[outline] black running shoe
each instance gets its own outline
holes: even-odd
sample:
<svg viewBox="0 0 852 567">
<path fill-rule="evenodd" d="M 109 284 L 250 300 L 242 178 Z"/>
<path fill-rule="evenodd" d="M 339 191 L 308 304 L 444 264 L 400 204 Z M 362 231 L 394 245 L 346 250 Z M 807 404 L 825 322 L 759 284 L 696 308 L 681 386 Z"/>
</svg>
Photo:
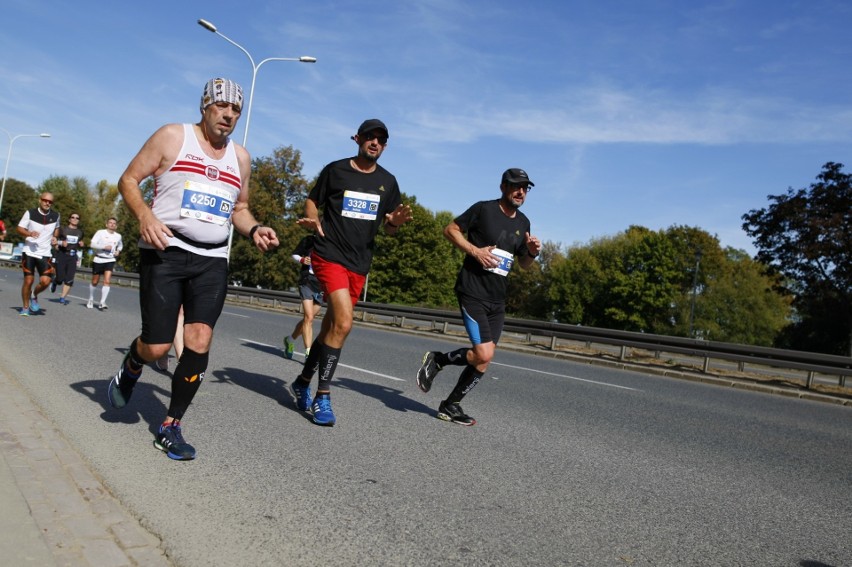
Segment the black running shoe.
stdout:
<svg viewBox="0 0 852 567">
<path fill-rule="evenodd" d="M 461 407 L 458 403 L 450 403 L 444 400 L 439 406 L 437 417 L 440 419 L 467 426 L 473 426 L 477 421 L 464 413 Z"/>
<path fill-rule="evenodd" d="M 429 391 L 431 388 L 433 380 L 442 367 L 437 364 L 435 360 L 437 352 L 426 352 L 423 357 L 421 366 L 418 370 L 416 380 L 418 386 L 424 393 Z"/>
<path fill-rule="evenodd" d="M 133 389 L 138 381 L 138 376 L 133 378 L 128 375 L 127 366 L 128 360 L 130 356 L 129 351 L 123 359 L 120 367 L 109 383 L 108 394 L 109 401 L 112 407 L 119 409 L 124 407 L 128 402 L 132 394 Z"/>
<path fill-rule="evenodd" d="M 51 293 L 55 293 L 57 285 L 57 283 L 55 279 L 51 282 L 50 287 L 50 289 Z"/>
<path fill-rule="evenodd" d="M 196 456 L 196 452 L 194 448 L 184 440 L 182 435 L 181 426 L 179 421 L 175 421 L 167 425 L 161 425 L 157 436 L 154 442 L 154 446 L 158 449 L 165 452 L 169 458 L 176 460 L 193 460 Z"/>
</svg>

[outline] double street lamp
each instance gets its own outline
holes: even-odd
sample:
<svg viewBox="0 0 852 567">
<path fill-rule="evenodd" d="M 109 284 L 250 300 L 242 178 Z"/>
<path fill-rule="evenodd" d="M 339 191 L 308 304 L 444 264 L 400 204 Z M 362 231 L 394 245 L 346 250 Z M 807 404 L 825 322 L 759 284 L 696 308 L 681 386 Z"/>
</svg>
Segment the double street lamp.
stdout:
<svg viewBox="0 0 852 567">
<path fill-rule="evenodd" d="M 0 128 L 5 133 L 9 139 L 9 145 L 2 183 L 2 187 L 0 187 L 0 212 L 2 212 L 2 205 L 8 174 L 9 164 L 11 159 L 13 143 L 19 138 L 24 137 L 35 137 L 50 138 L 50 133 L 32 134 L 20 134 L 13 137 L 7 130 Z"/>
<path fill-rule="evenodd" d="M 270 61 L 295 61 L 305 63 L 314 63 L 317 61 L 315 57 L 303 56 L 295 58 L 272 57 L 264 59 L 256 64 L 250 53 L 242 46 L 218 31 L 216 26 L 212 23 L 203 19 L 199 19 L 197 23 L 204 28 L 212 32 L 221 37 L 242 51 L 248 58 L 252 66 L 252 77 L 249 92 L 249 97 L 246 109 L 245 125 L 244 130 L 243 145 L 245 148 L 247 140 L 250 122 L 255 82 L 258 71 L 263 64 Z"/>
</svg>

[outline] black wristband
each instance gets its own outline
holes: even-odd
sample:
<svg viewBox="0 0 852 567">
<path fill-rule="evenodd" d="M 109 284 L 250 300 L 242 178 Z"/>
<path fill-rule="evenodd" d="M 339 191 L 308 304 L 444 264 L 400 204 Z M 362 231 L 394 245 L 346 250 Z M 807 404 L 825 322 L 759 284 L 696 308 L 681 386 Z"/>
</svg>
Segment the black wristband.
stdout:
<svg viewBox="0 0 852 567">
<path fill-rule="evenodd" d="M 391 221 L 386 221 L 386 225 L 387 225 L 395 229 L 399 229 L 401 225 L 396 225 L 390 222 Z"/>
<path fill-rule="evenodd" d="M 260 222 L 251 228 L 249 232 L 249 238 L 252 240 L 257 229 L 263 226 Z"/>
</svg>

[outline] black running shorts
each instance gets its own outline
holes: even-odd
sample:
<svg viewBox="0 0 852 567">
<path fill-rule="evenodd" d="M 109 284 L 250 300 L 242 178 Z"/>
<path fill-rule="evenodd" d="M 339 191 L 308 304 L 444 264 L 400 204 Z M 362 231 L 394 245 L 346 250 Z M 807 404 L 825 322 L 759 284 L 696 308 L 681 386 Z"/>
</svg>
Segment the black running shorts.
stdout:
<svg viewBox="0 0 852 567">
<path fill-rule="evenodd" d="M 40 277 L 49 277 L 54 273 L 54 269 L 51 257 L 42 258 L 28 255 L 25 253 L 22 254 L 21 265 L 25 275 L 34 275 L 37 270 Z"/>
<path fill-rule="evenodd" d="M 140 305 L 142 320 L 141 340 L 147 344 L 158 344 L 173 343 L 180 306 L 184 307 L 184 323 L 203 323 L 213 328 L 221 314 L 227 293 L 227 259 L 202 256 L 174 247 L 169 247 L 164 250 L 141 249 L 140 271 Z"/>
<path fill-rule="evenodd" d="M 115 261 L 114 261 L 100 263 L 94 262 L 92 264 L 92 275 L 101 275 L 113 271 L 116 263 Z"/>
<path fill-rule="evenodd" d="M 473 346 L 490 342 L 497 343 L 502 333 L 505 317 L 505 302 L 497 302 L 487 301 L 460 294 L 458 294 L 458 300 L 465 328 Z"/>
</svg>

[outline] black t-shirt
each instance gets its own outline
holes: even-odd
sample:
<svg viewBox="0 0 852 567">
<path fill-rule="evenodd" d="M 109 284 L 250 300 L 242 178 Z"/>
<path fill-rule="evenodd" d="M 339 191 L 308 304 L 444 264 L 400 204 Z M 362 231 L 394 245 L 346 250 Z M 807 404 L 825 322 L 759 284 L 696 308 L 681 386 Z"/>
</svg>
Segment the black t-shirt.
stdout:
<svg viewBox="0 0 852 567">
<path fill-rule="evenodd" d="M 384 222 L 384 217 L 401 204 L 401 196 L 397 180 L 393 175 L 378 164 L 373 172 L 365 173 L 355 170 L 350 163 L 350 158 L 329 163 L 322 171 L 308 197 L 322 209 L 322 228 L 326 236 L 315 238 L 314 250 L 321 258 L 341 265 L 353 272 L 363 275 L 369 273 L 377 232 Z"/>
<path fill-rule="evenodd" d="M 83 232 L 80 228 L 60 227 L 58 230 L 58 234 L 57 241 L 66 241 L 66 246 L 57 246 L 57 249 L 72 256 L 76 256 L 79 248 L 79 243 L 83 236 Z"/>
<path fill-rule="evenodd" d="M 457 293 L 489 301 L 501 302 L 505 300 L 508 285 L 507 276 L 514 262 L 514 257 L 528 256 L 529 252 L 525 243 L 526 233 L 530 233 L 530 220 L 518 209 L 513 218 L 507 217 L 500 208 L 499 200 L 477 202 L 455 219 L 455 222 L 466 235 L 469 242 L 477 247 L 494 246 L 507 253 L 506 258 L 494 272 L 484 269 L 478 261 L 470 255 L 466 255 L 457 279 L 455 289 Z M 492 253 L 500 255 L 496 249 Z"/>
</svg>

